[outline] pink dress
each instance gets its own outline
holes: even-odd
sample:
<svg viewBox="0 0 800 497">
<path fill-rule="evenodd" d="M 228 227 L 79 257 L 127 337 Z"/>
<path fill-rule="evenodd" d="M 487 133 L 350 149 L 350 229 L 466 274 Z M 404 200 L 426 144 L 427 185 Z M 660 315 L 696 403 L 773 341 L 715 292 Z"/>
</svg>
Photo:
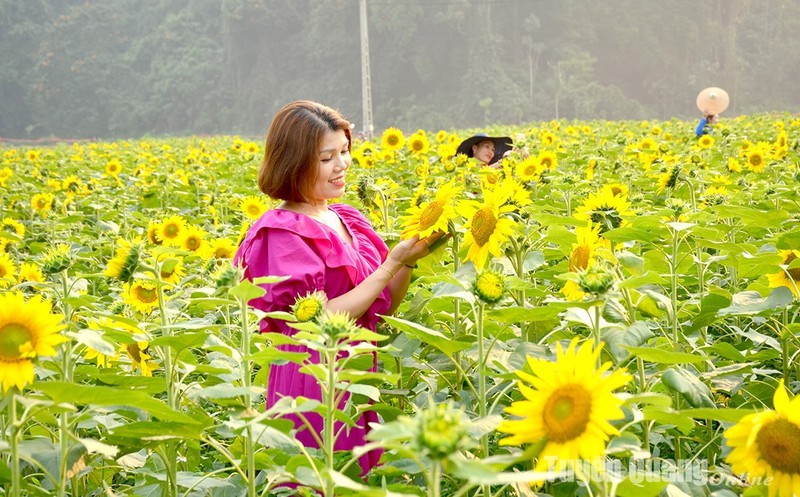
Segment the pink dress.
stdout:
<svg viewBox="0 0 800 497">
<path fill-rule="evenodd" d="M 344 204 L 333 204 L 328 207 L 338 215 L 351 236 L 352 246 L 342 240 L 335 230 L 303 214 L 281 209 L 267 211 L 249 230 L 233 260 L 244 268 L 244 276 L 249 279 L 262 276 L 292 276 L 285 281 L 263 286 L 268 291 L 263 297 L 249 301 L 251 306 L 264 311 L 289 311 L 297 297 L 318 290 L 324 291 L 330 300 L 351 290 L 378 268 L 388 254 L 387 246 L 374 231 L 365 217 L 354 207 Z M 272 365 L 269 374 L 266 402 L 267 409 L 284 396 L 321 399 L 320 387 L 313 377 L 299 372 L 300 366 L 293 363 L 282 365 Z M 361 416 L 356 425 L 340 433 L 335 446 L 335 450 L 349 450 L 366 443 L 368 423 L 379 422 L 376 412 L 368 411 Z M 380 319 L 379 314 L 386 314 L 391 303 L 388 286 L 357 321 L 358 326 L 374 330 Z M 281 320 L 263 319 L 260 330 L 292 334 L 296 331 Z M 363 475 L 379 462 L 381 451 L 371 451 L 359 459 Z M 318 447 L 308 429 L 301 429 L 295 437 L 306 446 Z M 322 431 L 322 418 L 313 412 L 307 416 L 319 435 Z M 311 352 L 304 346 L 281 345 L 279 349 L 296 352 Z M 299 429 L 303 425 L 294 417 L 295 426 Z M 373 357 L 373 372 L 377 366 L 377 357 Z M 311 359 L 319 361 L 314 353 Z"/>
</svg>

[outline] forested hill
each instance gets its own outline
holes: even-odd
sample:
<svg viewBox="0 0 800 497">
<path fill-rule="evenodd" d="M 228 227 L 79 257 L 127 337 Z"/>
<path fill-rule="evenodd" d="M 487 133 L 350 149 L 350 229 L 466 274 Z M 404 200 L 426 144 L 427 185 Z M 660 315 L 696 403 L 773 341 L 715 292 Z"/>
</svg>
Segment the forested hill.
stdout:
<svg viewBox="0 0 800 497">
<path fill-rule="evenodd" d="M 376 133 L 390 125 L 406 130 L 464 128 L 562 118 L 599 119 L 694 119 L 698 114 L 694 101 L 699 90 L 710 85 L 725 88 L 732 98 L 727 115 L 772 111 L 797 111 L 800 107 L 800 2 L 793 0 L 608 0 L 367 0 L 373 113 Z M 273 112 L 289 100 L 308 97 L 338 108 L 362 129 L 362 69 L 359 0 L 0 0 L 0 137 L 116 138 L 211 133 L 263 134 Z"/>
</svg>

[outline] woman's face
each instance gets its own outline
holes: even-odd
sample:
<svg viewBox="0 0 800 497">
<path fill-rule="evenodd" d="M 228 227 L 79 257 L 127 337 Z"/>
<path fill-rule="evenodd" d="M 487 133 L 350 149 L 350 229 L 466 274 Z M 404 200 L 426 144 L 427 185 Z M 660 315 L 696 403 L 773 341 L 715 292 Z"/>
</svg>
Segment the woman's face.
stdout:
<svg viewBox="0 0 800 497">
<path fill-rule="evenodd" d="M 328 131 L 322 138 L 319 150 L 319 161 L 317 177 L 311 196 L 311 203 L 321 203 L 331 199 L 341 197 L 345 191 L 345 174 L 351 163 L 351 156 L 349 150 L 349 143 L 344 130 Z"/>
<path fill-rule="evenodd" d="M 473 146 L 473 154 L 474 158 L 486 164 L 491 163 L 495 153 L 495 146 L 493 140 L 484 140 Z"/>
</svg>

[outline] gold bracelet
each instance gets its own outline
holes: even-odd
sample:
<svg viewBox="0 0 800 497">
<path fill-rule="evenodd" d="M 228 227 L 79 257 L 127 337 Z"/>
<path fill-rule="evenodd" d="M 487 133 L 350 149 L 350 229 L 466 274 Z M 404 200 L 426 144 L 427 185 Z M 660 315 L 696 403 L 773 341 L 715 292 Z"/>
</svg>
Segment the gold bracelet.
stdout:
<svg viewBox="0 0 800 497">
<path fill-rule="evenodd" d="M 377 267 L 384 270 L 390 274 L 392 278 L 395 276 L 395 273 L 394 273 L 382 264 Z"/>
</svg>

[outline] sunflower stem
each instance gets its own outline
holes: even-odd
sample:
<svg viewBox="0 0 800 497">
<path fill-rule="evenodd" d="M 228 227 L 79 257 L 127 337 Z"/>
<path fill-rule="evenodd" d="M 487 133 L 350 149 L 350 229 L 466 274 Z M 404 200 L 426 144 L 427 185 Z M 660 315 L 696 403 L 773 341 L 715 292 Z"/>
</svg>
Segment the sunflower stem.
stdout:
<svg viewBox="0 0 800 497">
<path fill-rule="evenodd" d="M 325 353 L 326 357 L 327 375 L 327 384 L 322 388 L 322 392 L 326 406 L 325 415 L 325 423 L 323 427 L 324 435 L 324 447 L 326 474 L 323 484 L 325 497 L 332 497 L 334 494 L 334 486 L 332 476 L 334 468 L 334 458 L 335 428 L 334 424 L 336 407 L 335 403 L 336 393 L 336 349 L 331 352 L 329 348 Z"/>
<path fill-rule="evenodd" d="M 677 230 L 672 229 L 672 251 L 670 257 L 670 276 L 671 280 L 670 297 L 672 310 L 670 316 L 673 342 L 673 346 L 677 351 L 679 342 L 679 331 L 677 313 L 678 301 L 677 297 L 678 277 L 678 256 L 679 236 Z"/>
<path fill-rule="evenodd" d="M 484 314 L 485 306 L 482 302 L 475 308 L 476 316 L 476 329 L 478 349 L 478 409 L 480 420 L 486 419 L 487 414 L 486 382 L 485 369 L 485 362 L 486 364 L 484 345 Z M 483 434 L 480 439 L 481 443 L 483 458 L 489 458 L 489 447 L 488 434 Z M 483 485 L 483 495 L 490 496 L 490 485 Z"/>
<path fill-rule="evenodd" d="M 166 441 L 165 446 L 166 456 L 163 462 L 167 473 L 166 484 L 166 495 L 174 497 L 178 495 L 177 475 L 177 447 L 175 441 Z M 163 355 L 166 385 L 165 383 L 168 405 L 172 411 L 176 409 L 177 401 L 175 393 L 173 365 L 171 354 L 171 345 L 168 340 L 161 350 Z M 162 337 L 171 338 L 172 334 L 167 318 L 163 290 L 163 282 L 160 276 L 161 272 L 159 263 L 156 259 L 154 272 L 159 309 Z"/>
<path fill-rule="evenodd" d="M 637 367 L 639 379 L 639 392 L 641 393 L 646 391 L 646 384 L 647 386 L 645 371 L 644 362 L 641 357 L 637 357 Z M 650 438 L 649 433 L 650 429 L 648 420 L 643 419 L 642 428 L 643 438 L 643 442 L 646 449 L 649 454 L 650 452 L 650 444 L 649 440 Z"/>
<path fill-rule="evenodd" d="M 241 364 L 240 368 L 242 385 L 245 387 L 244 400 L 245 411 L 249 411 L 252 406 L 252 398 L 250 393 L 251 379 L 251 360 L 247 358 L 250 356 L 250 337 L 248 307 L 246 299 L 239 297 L 237 299 L 240 307 L 241 323 Z M 256 493 L 255 478 L 256 480 L 255 457 L 255 446 L 253 435 L 252 426 L 248 424 L 245 430 L 245 454 L 247 470 L 247 484 L 249 497 L 255 497 Z"/>
<path fill-rule="evenodd" d="M 11 456 L 11 486 L 10 488 L 12 497 L 20 497 L 21 483 L 19 448 L 18 423 L 16 409 L 16 387 L 12 387 L 9 391 L 10 396 L 8 404 L 9 427 L 9 441 Z"/>
<path fill-rule="evenodd" d="M 441 489 L 440 491 L 441 481 L 441 463 L 438 459 L 431 462 L 430 475 L 430 481 L 428 491 L 428 497 L 440 497 Z"/>
<path fill-rule="evenodd" d="M 70 438 L 69 434 L 70 414 L 64 411 L 59 417 L 59 479 L 57 491 L 57 496 L 62 497 L 66 495 L 67 477 L 67 470 Z M 61 291 L 61 303 L 64 314 L 64 320 L 68 330 L 72 319 L 70 306 L 67 300 L 69 293 L 67 270 L 66 269 L 60 272 L 60 277 L 62 286 Z M 72 350 L 71 341 L 68 340 L 63 350 L 62 363 L 62 372 L 63 380 L 67 383 L 71 383 L 73 379 Z"/>
</svg>

